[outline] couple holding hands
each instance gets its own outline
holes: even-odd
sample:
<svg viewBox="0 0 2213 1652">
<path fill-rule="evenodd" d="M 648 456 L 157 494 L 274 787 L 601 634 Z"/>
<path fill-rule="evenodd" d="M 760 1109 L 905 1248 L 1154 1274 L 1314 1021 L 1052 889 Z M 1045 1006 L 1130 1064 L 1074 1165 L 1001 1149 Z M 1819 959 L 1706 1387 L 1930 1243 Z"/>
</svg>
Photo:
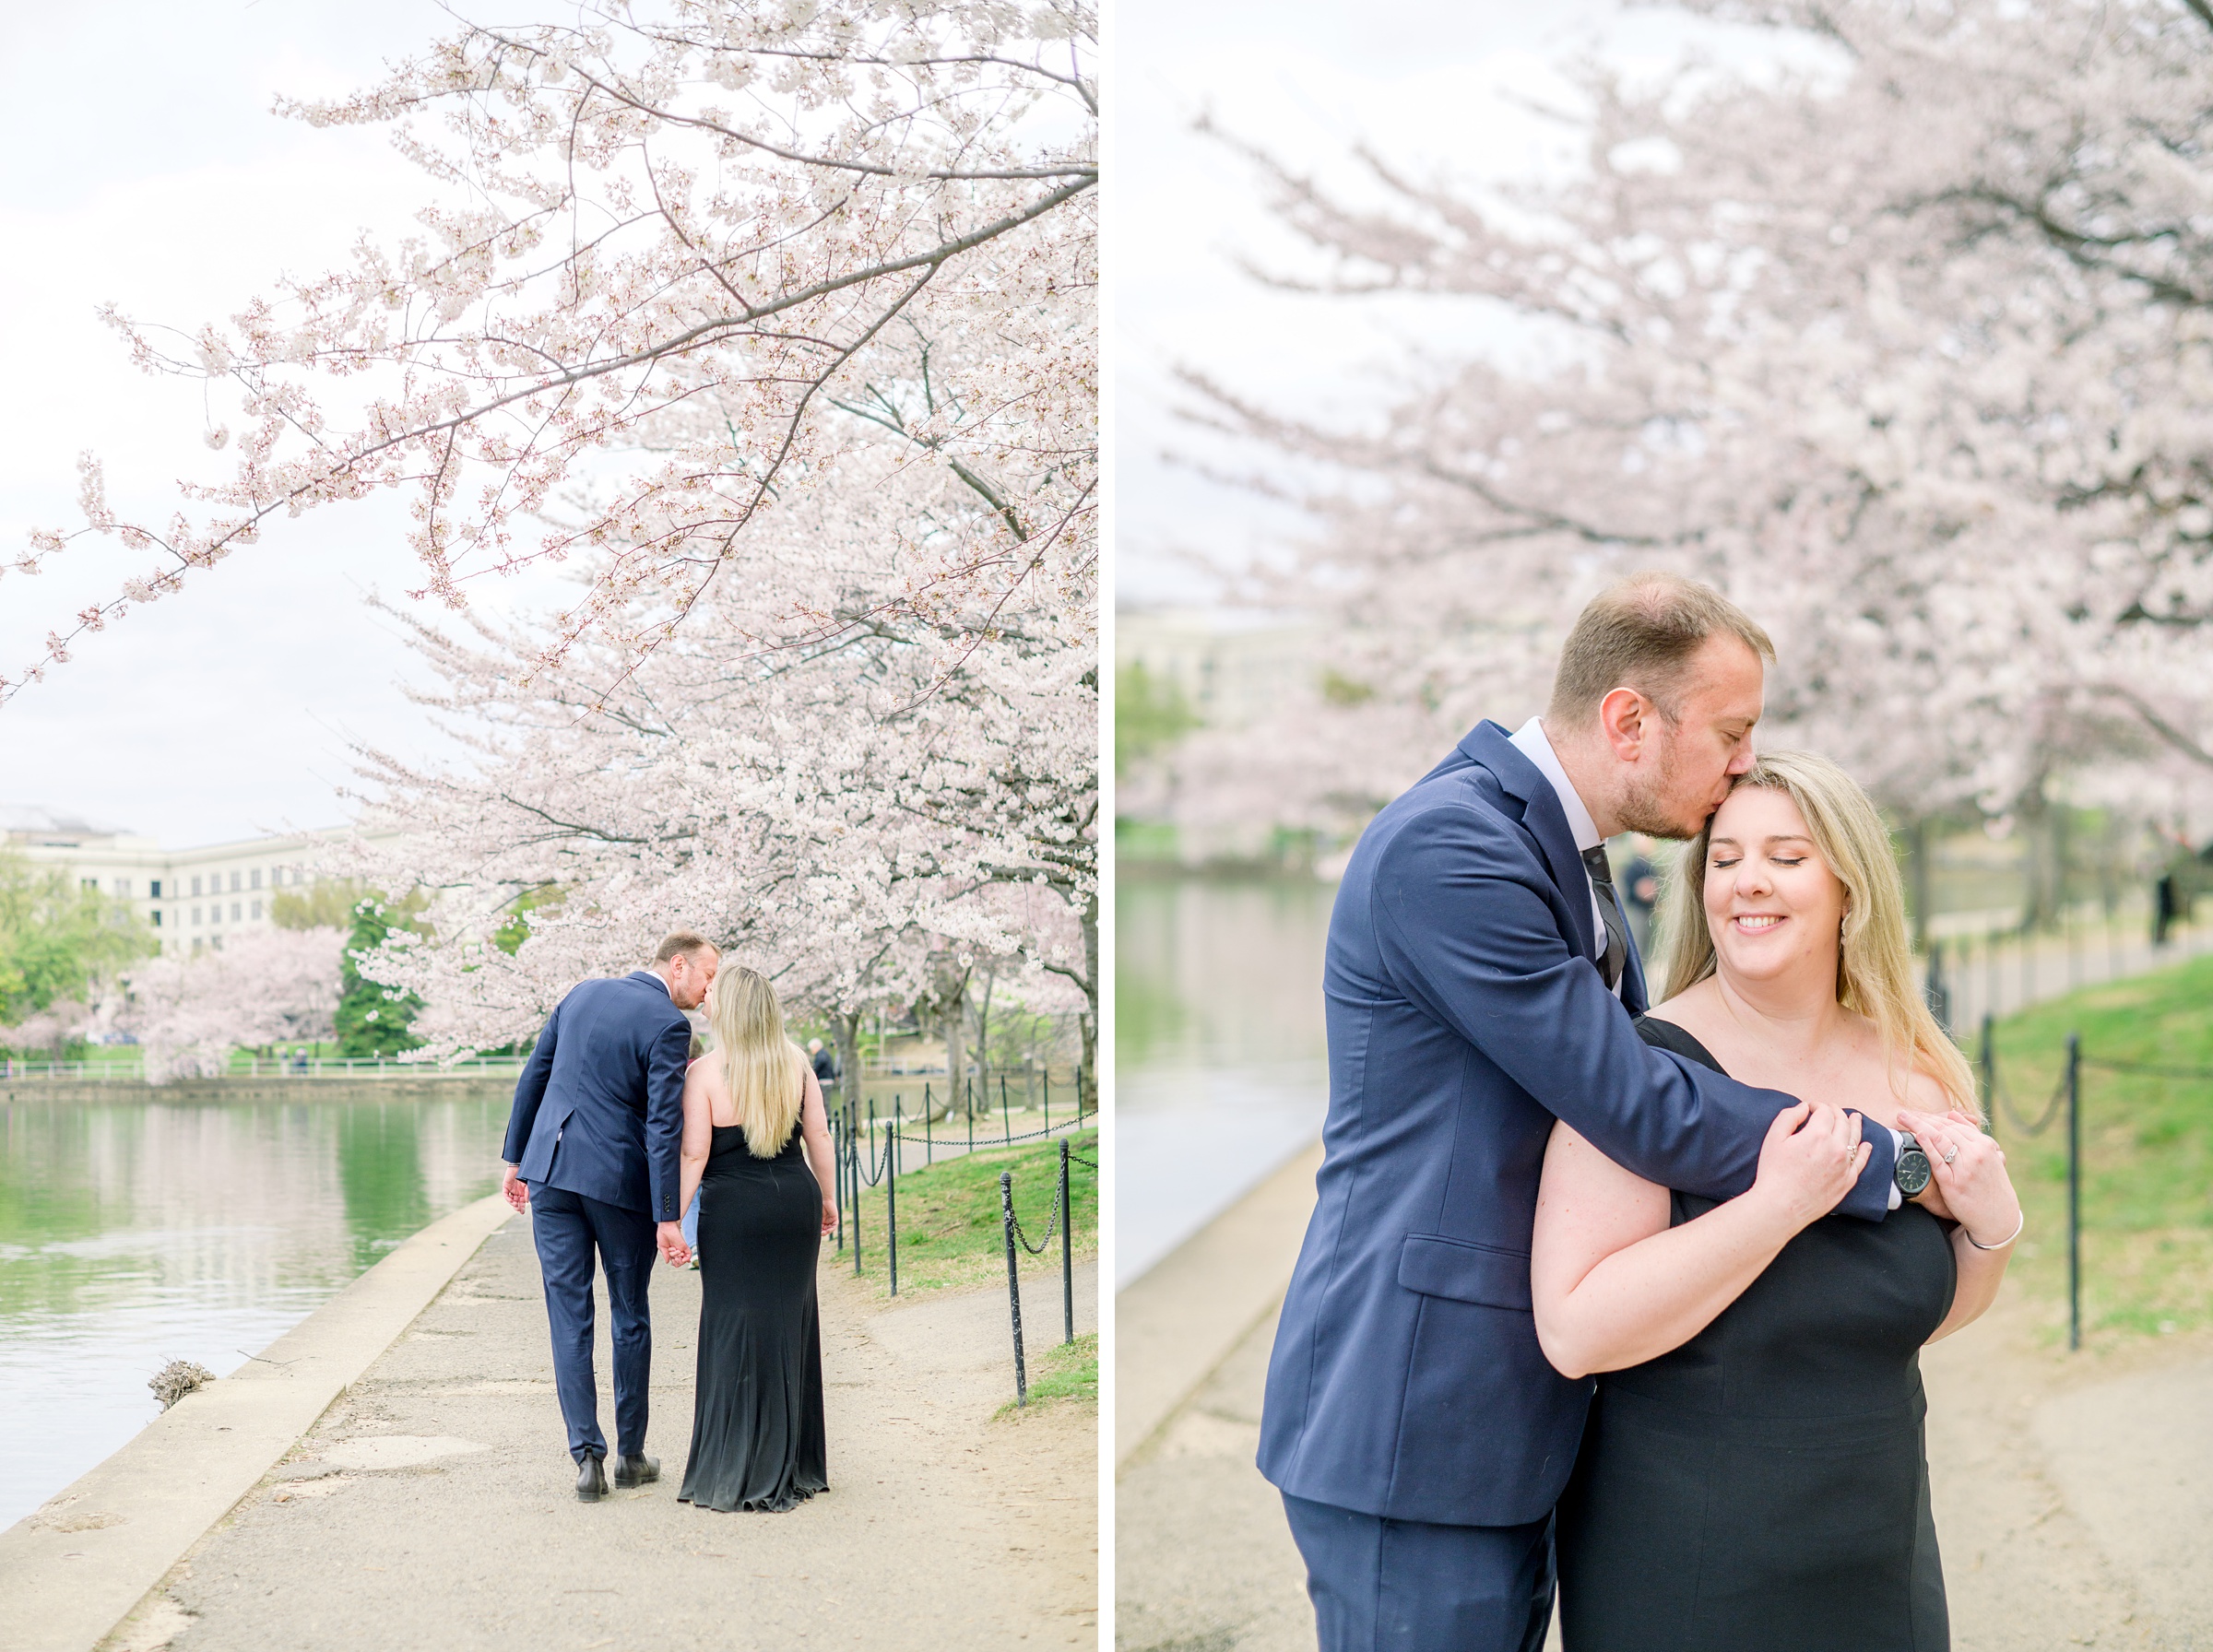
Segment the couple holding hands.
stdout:
<svg viewBox="0 0 2213 1652">
<path fill-rule="evenodd" d="M 835 1183 L 822 1092 L 805 1054 L 788 1038 L 774 987 L 753 969 L 722 965 L 717 949 L 696 933 L 680 930 L 662 940 L 650 967 L 574 986 L 544 1025 L 518 1082 L 503 1153 L 505 1194 L 516 1211 L 529 1210 L 551 1328 L 555 1380 L 581 1501 L 597 1502 L 610 1489 L 593 1363 L 595 1259 L 605 1277 L 610 1320 L 617 1445 L 611 1485 L 626 1489 L 658 1481 L 659 1461 L 645 1455 L 652 1347 L 648 1291 L 656 1252 L 675 1268 L 693 1259 L 681 1218 L 697 1194 L 701 1299 L 692 1438 L 680 1500 L 718 1510 L 787 1510 L 828 1486 L 816 1275 L 821 1238 L 836 1228 Z M 693 1062 L 689 1012 L 705 1004 L 714 1048 Z"/>
<path fill-rule="evenodd" d="M 1568 1652 L 1875 1652 L 1949 1645 L 1923 1444 L 1919 1350 L 1989 1307 L 2023 1221 L 2000 1151 L 1980 1127 L 1970 1069 L 1917 994 L 1901 884 L 1879 813 L 1848 774 L 1815 754 L 1753 750 L 1771 643 L 1753 620 L 1710 588 L 1669 574 L 1638 574 L 1595 598 L 1568 638 L 1546 713 L 1513 733 L 1487 721 L 1367 827 L 1346 869 L 1331 925 L 1324 978 L 1331 1088 L 1316 1208 L 1284 1307 L 1269 1372 L 1259 1467 L 1283 1494 L 1327 1652 L 1536 1652 L 1558 1595 Z M 1626 830 L 1687 842 L 1659 925 L 1666 998 L 1655 1008 L 1607 868 L 1604 840 Z"/>
</svg>

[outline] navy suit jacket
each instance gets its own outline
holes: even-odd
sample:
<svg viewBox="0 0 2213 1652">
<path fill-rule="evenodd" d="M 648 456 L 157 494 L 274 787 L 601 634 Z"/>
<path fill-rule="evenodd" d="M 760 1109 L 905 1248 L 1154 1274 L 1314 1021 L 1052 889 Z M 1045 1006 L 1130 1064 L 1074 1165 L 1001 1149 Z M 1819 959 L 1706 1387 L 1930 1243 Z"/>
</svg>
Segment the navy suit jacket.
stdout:
<svg viewBox="0 0 2213 1652">
<path fill-rule="evenodd" d="M 1594 923 L 1587 875 L 1556 792 L 1499 726 L 1487 722 L 1368 825 L 1351 858 L 1333 909 L 1324 974 L 1331 1089 L 1317 1203 L 1281 1316 L 1266 1387 L 1259 1467 L 1285 1493 L 1380 1516 L 1455 1525 L 1513 1525 L 1542 1518 L 1555 1504 L 1575 1459 L 1593 1382 L 1562 1377 L 1544 1359 L 1533 1328 L 1529 1257 L 1542 1161 L 1556 1117 L 1641 1176 L 1665 1186 L 1724 1199 L 1750 1186 L 1766 1128 L 1793 1097 L 1746 1086 L 1642 1042 L 1630 1021 L 1646 1007 L 1642 968 L 1632 948 L 1617 1002 L 1593 964 Z M 1894 1149 L 1887 1131 L 1871 1131 L 1875 1161 L 1840 1210 L 1873 1220 L 1887 1211 Z"/>
<path fill-rule="evenodd" d="M 517 1085 L 502 1156 L 528 1186 L 545 1185 L 651 1216 L 656 1221 L 679 1220 L 681 1099 L 692 1031 L 658 975 L 640 970 L 626 976 L 584 981 L 562 999 L 540 1034 Z"/>
</svg>

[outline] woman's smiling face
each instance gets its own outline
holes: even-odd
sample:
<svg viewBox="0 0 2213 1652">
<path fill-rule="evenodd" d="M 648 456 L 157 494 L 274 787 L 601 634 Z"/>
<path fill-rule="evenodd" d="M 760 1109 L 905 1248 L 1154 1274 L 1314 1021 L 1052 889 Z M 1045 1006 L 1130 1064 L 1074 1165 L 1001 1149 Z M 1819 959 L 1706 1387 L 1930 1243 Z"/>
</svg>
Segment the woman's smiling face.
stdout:
<svg viewBox="0 0 2213 1652">
<path fill-rule="evenodd" d="M 1714 816 L 1705 871 L 1704 903 L 1720 968 L 1737 980 L 1768 981 L 1808 968 L 1823 971 L 1833 980 L 1847 899 L 1845 888 L 1820 856 L 1803 815 L 1788 791 L 1742 785 L 1731 793 Z"/>
</svg>

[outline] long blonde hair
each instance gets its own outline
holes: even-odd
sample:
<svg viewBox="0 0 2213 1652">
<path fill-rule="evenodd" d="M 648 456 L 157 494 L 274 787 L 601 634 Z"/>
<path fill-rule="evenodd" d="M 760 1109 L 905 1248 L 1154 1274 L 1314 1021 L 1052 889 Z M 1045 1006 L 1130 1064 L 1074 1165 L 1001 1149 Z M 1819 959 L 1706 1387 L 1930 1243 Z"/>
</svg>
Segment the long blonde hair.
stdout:
<svg viewBox="0 0 2213 1652">
<path fill-rule="evenodd" d="M 747 966 L 725 962 L 713 981 L 708 1016 L 718 1060 L 731 1096 L 736 1123 L 743 1128 L 750 1150 L 758 1158 L 775 1157 L 791 1138 L 801 1112 L 808 1065 L 804 1053 L 788 1038 L 777 996 L 765 977 Z"/>
<path fill-rule="evenodd" d="M 1749 786 L 1786 792 L 1799 808 L 1821 858 L 1846 889 L 1847 903 L 1838 954 L 1836 997 L 1840 1005 L 1866 1018 L 1876 1030 L 1894 1094 L 1906 1099 L 1899 1066 L 1933 1076 L 1960 1110 L 1980 1115 L 1974 1080 L 1964 1056 L 1936 1022 L 1914 984 L 1903 889 L 1887 830 L 1871 798 L 1842 769 L 1826 758 L 1805 751 L 1770 751 L 1735 781 L 1734 789 Z M 1715 973 L 1718 959 L 1702 899 L 1712 827 L 1711 820 L 1697 838 L 1686 845 L 1661 899 L 1661 989 L 1671 997 Z"/>
</svg>

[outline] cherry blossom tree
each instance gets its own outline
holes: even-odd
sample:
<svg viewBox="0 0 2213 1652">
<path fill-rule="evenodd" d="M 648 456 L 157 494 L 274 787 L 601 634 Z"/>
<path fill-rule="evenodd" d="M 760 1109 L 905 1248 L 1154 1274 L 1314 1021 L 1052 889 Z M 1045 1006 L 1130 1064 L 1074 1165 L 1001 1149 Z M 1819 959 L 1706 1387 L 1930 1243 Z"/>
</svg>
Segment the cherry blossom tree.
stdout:
<svg viewBox="0 0 2213 1652">
<path fill-rule="evenodd" d="M 2202 667 L 2213 572 L 2213 9 L 2196 1 L 1963 0 L 1943 7 L 1875 0 L 1706 0 L 1689 10 L 1769 30 L 1793 48 L 1756 76 L 1696 65 L 1656 85 L 1583 73 L 1588 160 L 1575 182 L 1495 189 L 1414 172 L 1370 152 L 1364 192 L 1331 188 L 1247 149 L 1284 219 L 1320 256 L 1321 276 L 1285 282 L 1339 295 L 1415 293 L 1518 316 L 1537 367 L 1483 360 L 1408 361 L 1394 403 L 1372 421 L 1299 419 L 1194 373 L 1193 417 L 1266 453 L 1255 481 L 1306 506 L 1315 525 L 1289 568 L 1256 571 L 1246 595 L 1330 620 L 1310 703 L 1284 705 L 1276 728 L 1188 742 L 1177 781 L 1193 816 L 1248 814 L 1272 797 L 1293 820 L 1343 830 L 1414 778 L 1476 717 L 1540 708 L 1560 634 L 1600 584 L 1639 565 L 1677 567 L 1726 589 L 1770 627 L 1783 656 L 1769 698 L 1774 734 L 1832 752 L 1909 819 L 1948 808 L 2034 812 L 2057 781 L 2140 805 L 2213 774 L 2213 683 Z"/>
<path fill-rule="evenodd" d="M 792 487 L 757 518 L 749 556 L 642 665 L 616 640 L 581 639 L 548 667 L 533 626 L 415 627 L 415 641 L 444 686 L 424 699 L 470 749 L 467 761 L 432 771 L 375 751 L 361 757 L 368 820 L 401 834 L 385 852 L 362 844 L 349 870 L 378 886 L 433 891 L 426 937 L 395 936 L 361 973 L 426 1002 L 412 1029 L 431 1059 L 527 1039 L 577 979 L 633 967 L 669 929 L 697 927 L 775 980 L 787 1003 L 832 1017 L 847 1073 L 858 1075 L 857 1032 L 863 1013 L 935 1002 L 950 972 L 978 957 L 1003 959 L 1035 1008 L 1081 1008 L 1090 1072 L 1097 1001 L 1097 681 L 1091 602 L 1009 601 L 979 630 L 930 620 L 885 600 L 912 541 L 967 533 L 994 508 L 948 466 L 915 464 L 911 438 L 887 422 L 841 457 L 834 484 Z M 835 628 L 789 616 L 794 593 Z"/>
<path fill-rule="evenodd" d="M 123 977 L 124 1002 L 120 1021 L 143 1045 L 145 1077 L 156 1085 L 182 1078 L 218 1076 L 227 1069 L 231 1051 L 236 1047 L 318 1041 L 330 1037 L 337 1000 L 345 933 L 335 928 L 273 929 L 239 931 L 222 947 L 187 955 L 163 954 L 134 966 Z"/>
<path fill-rule="evenodd" d="M 432 184 L 419 235 L 387 246 L 364 239 L 349 267 L 290 284 L 190 334 L 111 316 L 146 369 L 203 379 L 213 408 L 208 445 L 236 456 L 228 475 L 185 488 L 185 506 L 166 523 L 129 520 L 109 506 L 100 462 L 82 462 L 82 528 L 38 533 L 13 569 L 31 573 L 80 533 L 111 536 L 154 559 L 148 572 L 52 631 L 41 657 L 0 688 L 1 701 L 134 607 L 169 595 L 286 519 L 388 489 L 410 493 L 422 596 L 459 609 L 476 580 L 551 561 L 586 568 L 574 604 L 535 637 L 529 667 L 550 671 L 587 638 L 633 664 L 662 643 L 746 560 L 762 518 L 783 495 L 832 485 L 864 426 L 956 480 L 981 507 L 903 538 L 866 611 L 979 636 L 1009 608 L 1081 609 L 1092 584 L 1095 468 L 1094 10 L 1082 0 L 667 0 L 643 6 L 600 0 L 561 25 L 458 25 L 455 33 L 358 97 L 279 106 L 315 125 L 385 125 Z M 857 616 L 797 589 L 770 608 L 782 646 L 834 646 Z"/>
</svg>

